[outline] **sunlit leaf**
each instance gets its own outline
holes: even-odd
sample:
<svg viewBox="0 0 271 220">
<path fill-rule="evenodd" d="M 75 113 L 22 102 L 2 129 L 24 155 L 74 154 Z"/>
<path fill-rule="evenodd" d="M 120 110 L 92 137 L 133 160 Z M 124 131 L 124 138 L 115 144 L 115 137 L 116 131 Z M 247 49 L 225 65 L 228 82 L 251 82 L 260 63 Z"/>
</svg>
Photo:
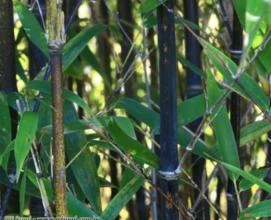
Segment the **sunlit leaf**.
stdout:
<svg viewBox="0 0 271 220">
<path fill-rule="evenodd" d="M 45 35 L 39 23 L 33 14 L 33 13 L 28 10 L 23 4 L 18 1 L 16 1 L 15 7 L 16 11 L 18 14 L 21 22 L 22 22 L 25 32 L 30 40 L 31 41 L 38 47 L 47 58 L 49 57 L 48 52 L 47 39 L 46 41 Z"/>
<path fill-rule="evenodd" d="M 213 112 L 212 115 L 213 119 L 212 124 L 214 128 L 215 135 L 218 146 L 221 153 L 221 159 L 225 162 L 234 166 L 239 167 L 240 167 L 240 163 L 239 158 L 237 146 L 234 135 L 229 118 L 228 117 L 227 111 L 225 103 L 222 103 L 221 109 L 217 112 Z M 209 75 L 208 73 L 208 101 L 211 102 L 217 98 L 222 92 L 218 87 L 216 82 L 210 73 Z M 230 177 L 236 179 L 237 177 L 235 174 L 230 172 Z"/>
</svg>

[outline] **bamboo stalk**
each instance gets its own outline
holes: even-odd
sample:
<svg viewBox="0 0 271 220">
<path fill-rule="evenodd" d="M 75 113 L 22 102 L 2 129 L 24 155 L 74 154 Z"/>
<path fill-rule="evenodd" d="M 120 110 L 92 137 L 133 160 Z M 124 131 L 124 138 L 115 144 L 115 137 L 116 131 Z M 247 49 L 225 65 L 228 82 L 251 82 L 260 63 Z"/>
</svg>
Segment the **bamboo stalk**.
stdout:
<svg viewBox="0 0 271 220">
<path fill-rule="evenodd" d="M 46 22 L 47 28 L 48 42 L 50 61 L 52 68 L 52 87 L 53 123 L 53 145 L 52 143 L 53 151 L 53 182 L 55 199 L 56 217 L 67 216 L 66 197 L 66 185 L 65 162 L 64 132 L 63 123 L 63 110 L 62 87 L 62 50 L 65 40 L 64 15 L 62 11 L 62 0 L 47 0 L 47 17 Z"/>
<path fill-rule="evenodd" d="M 168 198 L 176 204 L 178 204 L 178 162 L 177 135 L 177 124 L 176 77 L 177 66 L 176 65 L 176 53 L 175 32 L 175 28 L 174 26 L 175 22 L 173 10 L 174 8 L 173 0 L 169 0 L 164 4 L 158 7 L 157 11 L 158 25 L 159 66 L 160 80 L 160 165 L 159 169 L 160 185 L 162 191 Z M 162 215 L 163 219 L 179 219 L 179 214 L 177 209 L 162 198 L 161 205 Z"/>
<path fill-rule="evenodd" d="M 195 37 L 190 31 L 186 29 L 185 32 L 185 46 L 186 58 L 195 66 L 201 69 L 201 46 L 198 41 Z M 187 68 L 186 70 L 187 74 L 187 99 L 201 94 L 202 92 L 201 77 L 191 69 Z M 206 179 L 205 166 L 205 159 L 193 154 L 192 153 L 193 175 L 193 181 L 202 189 L 204 188 L 202 179 Z M 198 1 L 194 0 L 184 0 L 184 18 L 192 22 L 197 26 L 199 22 L 198 9 Z M 209 207 L 207 201 L 202 199 L 202 201 L 197 205 L 196 212 L 196 219 L 210 219 Z M 201 122 L 202 118 L 200 118 L 189 125 L 189 128 L 194 132 L 196 131 Z M 194 196 L 196 199 L 198 192 L 195 188 L 194 192 Z M 194 30 L 195 34 L 199 35 L 199 30 Z M 207 190 L 206 197 L 208 194 Z"/>
<path fill-rule="evenodd" d="M 234 10 L 233 19 L 232 39 L 231 50 L 231 57 L 234 62 L 238 65 L 240 62 L 242 54 L 243 36 L 242 38 L 243 33 L 241 24 L 235 11 Z M 231 122 L 236 142 L 239 151 L 240 141 L 240 115 L 240 97 L 237 93 L 232 93 L 231 96 L 230 108 L 231 118 Z M 227 210 L 228 214 L 227 219 L 232 220 L 237 219 L 238 217 L 238 204 L 236 192 L 234 185 L 234 182 L 230 179 L 228 180 L 227 191 Z"/>
</svg>

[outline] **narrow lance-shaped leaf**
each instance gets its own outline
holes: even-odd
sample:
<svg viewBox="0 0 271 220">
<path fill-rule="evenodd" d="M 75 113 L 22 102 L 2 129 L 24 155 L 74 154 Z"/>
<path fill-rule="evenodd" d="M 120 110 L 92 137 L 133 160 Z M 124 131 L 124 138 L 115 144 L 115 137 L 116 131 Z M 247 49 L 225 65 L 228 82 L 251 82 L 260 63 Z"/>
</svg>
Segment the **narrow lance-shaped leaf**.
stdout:
<svg viewBox="0 0 271 220">
<path fill-rule="evenodd" d="M 97 173 L 97 167 L 94 159 L 94 155 L 88 151 L 88 148 L 79 155 L 80 156 L 76 155 L 80 152 L 87 142 L 85 134 L 82 132 L 75 132 L 77 133 L 70 134 L 65 136 L 65 142 L 67 159 L 70 161 L 73 160 L 71 167 L 74 175 L 77 181 L 85 196 L 89 202 L 93 210 L 98 214 L 101 212 L 102 208 L 101 209 L 100 186 L 99 181 Z M 64 123 L 71 123 L 77 121 L 78 117 L 75 108 L 71 103 L 67 102 L 64 107 L 65 111 L 65 116 Z M 77 158 L 74 160 L 75 156 Z"/>
<path fill-rule="evenodd" d="M 24 30 L 28 37 L 43 53 L 47 58 L 49 57 L 48 52 L 47 41 L 45 37 L 45 34 L 36 18 L 35 17 L 32 12 L 29 11 L 23 4 L 18 1 L 16 1 L 15 7 L 16 11 L 18 14 L 21 22 L 22 22 Z"/>
<path fill-rule="evenodd" d="M 37 130 L 38 124 L 38 114 L 33 112 L 24 112 L 19 123 L 18 130 L 15 141 L 15 150 L 16 170 L 16 176 L 17 180 L 19 179 L 19 175 L 22 168 L 25 160 L 30 150 L 32 142 L 33 142 L 35 138 L 35 134 Z"/>
<path fill-rule="evenodd" d="M 91 27 L 87 28 L 86 28 L 77 35 L 67 43 L 64 49 L 63 54 L 63 71 L 65 71 L 70 65 L 78 56 L 83 50 L 87 45 L 90 39 L 98 34 L 106 28 L 106 26 L 101 24 Z"/>
<path fill-rule="evenodd" d="M 81 97 L 66 89 L 63 89 L 63 98 L 73 103 L 74 103 L 83 108 L 86 113 L 90 113 L 91 111 L 89 107 Z M 27 88 L 36 90 L 41 92 L 45 94 L 51 95 L 51 86 L 49 82 L 37 80 L 33 80 L 29 82 L 28 82 L 26 86 Z"/>
<path fill-rule="evenodd" d="M 219 149 L 221 153 L 222 160 L 227 163 L 228 163 L 237 167 L 240 167 L 240 163 L 239 159 L 237 146 L 231 125 L 227 112 L 225 104 L 222 104 L 222 109 L 217 112 L 212 112 L 212 117 L 214 117 L 212 124 L 214 128 L 215 135 Z M 218 87 L 216 82 L 210 72 L 209 71 L 208 78 L 208 101 L 211 102 L 222 92 Z M 230 178 L 236 180 L 238 176 L 237 176 L 233 173 L 230 172 Z"/>
<path fill-rule="evenodd" d="M 132 138 L 130 137 L 126 134 L 122 130 L 113 119 L 109 124 L 108 128 L 111 136 L 116 144 L 129 155 L 130 155 L 140 162 L 148 164 L 155 167 L 158 167 L 158 160 L 157 156 L 152 153 L 149 149 Z"/>
<path fill-rule="evenodd" d="M 271 200 L 265 200 L 267 201 L 262 201 L 256 204 L 251 206 L 251 207 L 244 209 L 240 214 L 240 218 L 241 220 L 244 219 L 260 218 L 271 217 L 271 208 L 270 210 L 271 204 Z"/>
<path fill-rule="evenodd" d="M 227 163 L 221 162 L 222 165 L 227 169 L 234 173 L 235 173 L 235 175 L 241 176 L 245 179 L 251 182 L 252 183 L 256 184 L 261 188 L 267 192 L 271 193 L 271 185 L 267 183 L 259 178 L 253 175 L 248 172 L 246 172 L 235 166 L 231 165 Z"/>
<path fill-rule="evenodd" d="M 265 94 L 263 90 L 260 87 L 248 74 L 244 73 L 242 73 L 238 81 L 239 85 L 235 82 L 233 80 L 233 75 L 231 74 L 236 74 L 237 72 L 237 67 L 235 63 L 228 57 L 219 50 L 213 46 L 209 43 L 201 39 L 200 41 L 204 47 L 204 51 L 206 55 L 210 60 L 217 70 L 222 74 L 224 78 L 223 79 L 225 83 L 229 84 L 229 85 L 233 83 L 233 87 L 239 92 L 239 94 L 249 100 L 253 100 L 262 110 L 267 111 L 269 110 L 269 99 Z"/>
<path fill-rule="evenodd" d="M 252 123 L 241 129 L 241 134 L 240 145 L 244 145 L 256 139 L 265 134 L 271 130 L 271 126 L 270 121 L 266 120 L 261 120 L 263 121 L 257 121 Z"/>
</svg>

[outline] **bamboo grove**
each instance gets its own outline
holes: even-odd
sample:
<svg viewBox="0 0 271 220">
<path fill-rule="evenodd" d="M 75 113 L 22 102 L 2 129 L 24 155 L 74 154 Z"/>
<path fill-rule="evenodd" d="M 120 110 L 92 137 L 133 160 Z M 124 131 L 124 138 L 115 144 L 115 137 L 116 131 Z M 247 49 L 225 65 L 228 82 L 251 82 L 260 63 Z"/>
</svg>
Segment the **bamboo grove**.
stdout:
<svg viewBox="0 0 271 220">
<path fill-rule="evenodd" d="M 270 73 L 271 39 L 270 19 L 271 1 L 235 0 L 95 0 L 91 1 L 77 0 L 1 0 L 0 8 L 0 219 L 22 217 L 32 218 L 39 217 L 68 217 L 110 220 L 115 219 L 141 220 L 148 219 L 195 219 L 199 220 L 226 219 L 271 219 L 271 173 L 270 169 L 271 155 Z"/>
</svg>

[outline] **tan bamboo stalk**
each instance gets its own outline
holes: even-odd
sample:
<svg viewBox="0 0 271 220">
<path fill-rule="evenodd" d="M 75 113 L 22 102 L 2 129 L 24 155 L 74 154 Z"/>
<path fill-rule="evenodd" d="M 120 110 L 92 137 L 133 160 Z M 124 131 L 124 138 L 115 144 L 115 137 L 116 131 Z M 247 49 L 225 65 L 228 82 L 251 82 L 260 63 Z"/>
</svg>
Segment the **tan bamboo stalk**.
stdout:
<svg viewBox="0 0 271 220">
<path fill-rule="evenodd" d="M 63 110 L 62 87 L 62 50 L 65 43 L 64 12 L 63 14 L 62 9 L 62 0 L 46 0 L 47 11 L 46 22 L 47 30 L 48 44 L 50 60 L 52 68 L 52 95 L 53 117 L 53 145 L 52 143 L 53 151 L 53 180 L 56 215 L 58 217 L 63 216 L 67 216 L 66 197 L 66 186 L 65 163 L 65 155 L 63 121 Z"/>
</svg>

